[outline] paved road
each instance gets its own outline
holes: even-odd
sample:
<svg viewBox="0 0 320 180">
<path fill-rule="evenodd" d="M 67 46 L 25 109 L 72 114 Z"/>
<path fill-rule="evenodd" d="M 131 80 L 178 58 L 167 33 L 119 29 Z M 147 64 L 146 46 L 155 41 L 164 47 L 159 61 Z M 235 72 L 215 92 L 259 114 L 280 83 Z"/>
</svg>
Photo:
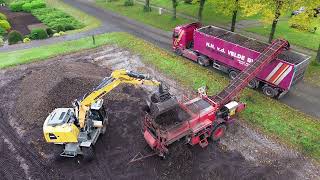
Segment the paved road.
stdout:
<svg viewBox="0 0 320 180">
<path fill-rule="evenodd" d="M 71 35 L 61 38 L 54 39 L 53 42 L 49 40 L 45 41 L 39 41 L 29 45 L 31 47 L 25 47 L 19 46 L 11 47 L 10 50 L 16 49 L 20 49 L 33 47 L 40 46 L 44 44 L 50 44 L 54 43 L 58 41 L 69 40 L 75 39 L 89 35 L 107 32 L 115 32 L 120 31 L 127 32 L 150 42 L 164 49 L 169 50 L 171 49 L 171 33 L 160 30 L 135 21 L 131 20 L 127 18 L 116 14 L 109 11 L 103 10 L 94 6 L 83 0 L 65 0 L 63 1 L 87 13 L 92 15 L 101 20 L 103 25 L 98 29 L 78 34 Z M 294 87 L 287 95 L 280 100 L 282 102 L 290 106 L 306 113 L 313 116 L 320 118 L 320 89 L 311 86 L 305 82 L 301 82 Z M 6 51 L 4 50 L 0 49 L 0 51 Z"/>
</svg>

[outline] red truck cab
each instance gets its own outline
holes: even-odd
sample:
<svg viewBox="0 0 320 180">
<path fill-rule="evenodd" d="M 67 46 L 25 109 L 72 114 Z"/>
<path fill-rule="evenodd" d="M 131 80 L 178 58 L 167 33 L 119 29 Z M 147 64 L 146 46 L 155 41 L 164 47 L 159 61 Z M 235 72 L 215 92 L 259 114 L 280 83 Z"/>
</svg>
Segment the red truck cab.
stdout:
<svg viewBox="0 0 320 180">
<path fill-rule="evenodd" d="M 195 30 L 201 27 L 201 24 L 199 23 L 193 23 L 186 25 L 182 26 L 178 26 L 174 29 L 173 36 L 173 40 L 172 44 L 173 46 L 173 50 L 177 52 L 176 53 L 181 55 L 182 51 L 181 50 L 187 49 L 191 47 L 193 42 L 193 35 Z"/>
</svg>

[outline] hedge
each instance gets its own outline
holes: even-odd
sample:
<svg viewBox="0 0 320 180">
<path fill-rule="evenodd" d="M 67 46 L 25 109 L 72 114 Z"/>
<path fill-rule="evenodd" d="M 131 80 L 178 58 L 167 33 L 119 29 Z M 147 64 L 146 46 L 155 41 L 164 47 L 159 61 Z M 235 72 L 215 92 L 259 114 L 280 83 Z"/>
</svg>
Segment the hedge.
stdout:
<svg viewBox="0 0 320 180">
<path fill-rule="evenodd" d="M 57 32 L 62 31 L 72 30 L 77 29 L 84 27 L 84 24 L 83 24 L 78 21 L 73 17 L 57 9 L 53 8 L 43 8 L 39 9 L 36 9 L 31 11 L 33 15 L 37 17 L 38 19 L 44 23 L 49 27 L 57 31 Z"/>
<path fill-rule="evenodd" d="M 16 12 L 24 10 L 22 8 L 22 6 L 28 1 L 23 1 L 19 0 L 21 1 L 15 1 L 11 3 L 10 4 L 9 6 L 10 10 Z"/>
<path fill-rule="evenodd" d="M 36 9 L 46 7 L 46 4 L 44 0 L 17 0 L 13 2 L 9 5 L 10 10 L 13 11 L 17 12 L 20 11 L 30 12 L 32 9 Z"/>
<path fill-rule="evenodd" d="M 1 27 L 7 31 L 11 29 L 11 27 L 8 21 L 6 20 L 0 20 L 0 27 Z"/>
<path fill-rule="evenodd" d="M 26 12 L 31 12 L 31 10 L 35 9 L 42 8 L 46 7 L 46 3 L 41 0 L 36 0 L 29 3 L 25 3 L 22 7 L 22 10 Z"/>
<path fill-rule="evenodd" d="M 19 43 L 17 42 L 23 41 L 23 37 L 20 32 L 13 30 L 15 31 L 11 31 L 8 36 L 8 39 L 9 45 Z"/>
</svg>

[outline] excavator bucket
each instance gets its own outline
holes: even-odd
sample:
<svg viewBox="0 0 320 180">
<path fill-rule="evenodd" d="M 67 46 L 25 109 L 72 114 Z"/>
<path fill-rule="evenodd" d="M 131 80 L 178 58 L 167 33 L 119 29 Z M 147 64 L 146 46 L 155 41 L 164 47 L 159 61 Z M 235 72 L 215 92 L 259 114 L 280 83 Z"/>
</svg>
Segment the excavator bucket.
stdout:
<svg viewBox="0 0 320 180">
<path fill-rule="evenodd" d="M 167 91 L 162 91 L 164 90 L 160 88 L 158 92 L 153 93 L 149 98 L 149 107 L 148 112 L 151 116 L 156 117 L 161 114 L 166 112 L 170 110 L 178 105 L 178 102 L 175 96 L 173 96 Z"/>
</svg>

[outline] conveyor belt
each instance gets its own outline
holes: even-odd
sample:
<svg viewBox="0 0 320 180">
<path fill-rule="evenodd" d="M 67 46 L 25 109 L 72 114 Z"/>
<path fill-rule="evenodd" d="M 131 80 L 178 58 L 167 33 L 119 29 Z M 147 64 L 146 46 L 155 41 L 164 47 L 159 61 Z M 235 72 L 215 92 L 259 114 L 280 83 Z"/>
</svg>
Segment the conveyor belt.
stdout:
<svg viewBox="0 0 320 180">
<path fill-rule="evenodd" d="M 275 40 L 274 40 L 272 44 L 266 48 L 256 60 L 245 69 L 237 75 L 237 77 L 231 81 L 229 85 L 223 90 L 218 94 L 212 97 L 212 100 L 220 106 L 220 107 L 224 105 L 230 101 L 242 91 L 252 79 L 254 79 L 259 72 L 270 62 L 278 56 L 284 49 L 285 48 L 289 48 L 289 44 L 286 40 L 279 39 Z"/>
</svg>

